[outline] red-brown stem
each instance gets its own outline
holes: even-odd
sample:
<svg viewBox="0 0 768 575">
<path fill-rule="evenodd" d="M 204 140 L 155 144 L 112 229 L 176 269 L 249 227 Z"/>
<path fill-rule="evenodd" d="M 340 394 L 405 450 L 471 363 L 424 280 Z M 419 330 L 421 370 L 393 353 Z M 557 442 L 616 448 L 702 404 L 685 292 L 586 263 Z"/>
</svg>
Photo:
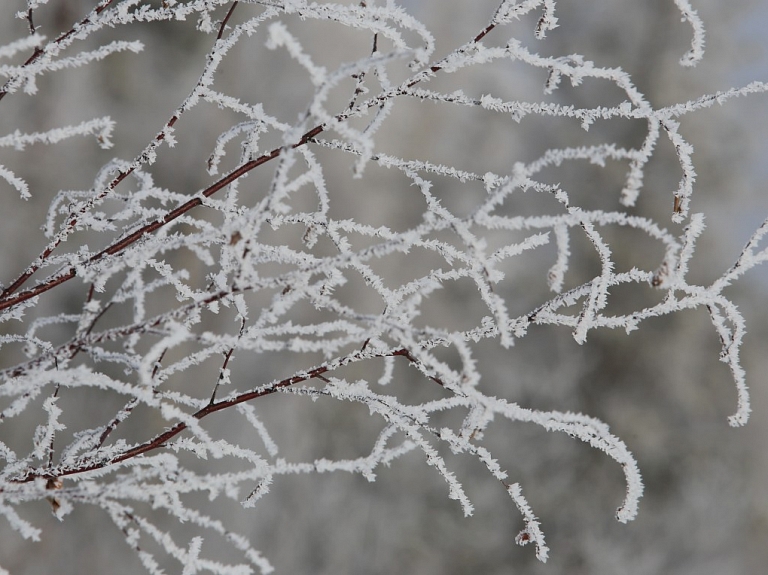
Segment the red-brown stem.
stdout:
<svg viewBox="0 0 768 575">
<path fill-rule="evenodd" d="M 108 461 L 86 465 L 82 467 L 66 470 L 57 474 L 51 473 L 31 472 L 15 482 L 22 483 L 29 482 L 39 478 L 52 479 L 84 473 L 116 464 L 165 446 L 172 439 L 187 429 L 188 425 L 183 422 L 178 422 L 172 427 L 141 444 L 136 446 L 113 458 Z M 195 419 L 200 420 L 211 414 L 276 392 L 284 388 L 316 378 L 324 379 L 323 375 L 332 369 L 328 366 L 320 366 L 300 375 L 296 375 L 278 382 L 268 387 L 249 391 L 230 398 L 216 402 L 212 402 L 192 414 Z M 401 348 L 384 354 L 388 356 L 404 356 L 412 362 L 416 361 L 407 349 Z"/>
<path fill-rule="evenodd" d="M 222 38 L 226 25 L 228 21 L 231 17 L 239 1 L 234 1 L 222 22 L 217 36 L 217 40 L 220 40 Z"/>
<path fill-rule="evenodd" d="M 0 300 L 4 300 L 14 293 L 40 268 L 42 264 L 64 240 L 64 236 L 47 246 L 38 258 L 38 263 L 30 265 L 19 277 L 0 294 Z M 99 195 L 97 199 L 101 199 L 114 189 L 127 177 L 135 171 L 135 166 L 125 171 L 121 171 L 108 185 Z M 78 224 L 78 217 L 86 213 L 87 207 L 83 207 L 79 213 L 73 215 L 67 223 L 67 228 L 71 230 Z M 178 119 L 178 115 L 174 115 L 166 124 L 166 128 L 172 127 Z M 165 130 L 156 136 L 155 141 L 158 143 L 164 139 Z"/>
<path fill-rule="evenodd" d="M 74 267 L 24 292 L 11 297 L 40 267 L 32 265 L 0 294 L 0 311 L 16 305 L 43 293 L 75 277 L 76 271 Z M 86 263 L 91 264 L 99 261 L 108 256 L 117 254 L 146 235 L 153 232 L 203 203 L 200 196 L 196 196 L 169 212 L 162 218 L 142 227 L 91 257 Z M 279 156 L 286 147 L 282 146 L 246 163 L 228 174 L 203 191 L 201 195 L 207 198 L 255 168 Z M 290 148 L 297 148 L 304 145 L 325 130 L 326 126 L 321 124 L 306 132 L 297 143 L 293 144 Z M 134 170 L 120 173 L 107 188 L 103 195 L 115 187 Z M 487 26 L 472 40 L 475 44 L 497 26 L 492 23 Z M 58 245 L 58 241 L 46 249 L 38 260 L 43 262 Z M 374 107 L 378 100 L 387 99 L 379 96 L 363 104 L 367 107 Z M 440 71 L 443 67 L 438 64 L 430 68 L 432 74 Z M 97 13 L 106 8 L 112 0 L 103 0 L 104 6 L 97 8 Z M 179 117 L 173 116 L 166 126 L 172 127 Z M 342 119 L 351 115 L 349 111 L 338 115 L 336 119 Z M 420 82 L 420 77 L 407 84 L 408 88 Z M 76 215 L 67 225 L 72 228 L 77 222 Z M 229 10 L 222 27 L 231 14 L 237 2 Z M 163 131 L 157 137 L 158 141 L 163 139 Z M 56 40 L 64 39 L 65 35 Z"/>
<path fill-rule="evenodd" d="M 146 235 L 151 233 L 185 214 L 192 209 L 203 203 L 202 197 L 208 198 L 247 173 L 257 167 L 279 156 L 285 147 L 279 147 L 257 158 L 242 165 L 225 176 L 196 196 L 169 212 L 162 218 L 141 227 L 90 258 L 86 263 L 92 264 L 112 255 L 116 255 Z M 72 267 L 66 271 L 26 291 L 10 297 L 16 286 L 23 282 L 34 273 L 28 270 L 11 286 L 6 290 L 7 294 L 0 302 L 0 311 L 13 306 L 44 293 L 57 286 L 75 277 L 76 269 Z M 290 147 L 294 148 L 300 147 L 325 130 L 325 125 L 320 125 L 305 133 L 299 141 Z"/>
<path fill-rule="evenodd" d="M 90 16 L 88 16 L 83 19 L 75 26 L 55 39 L 52 43 L 56 44 L 61 42 L 70 36 L 75 33 L 75 28 L 80 28 L 90 23 Z M 45 51 L 37 47 L 32 55 L 22 64 L 22 68 L 28 66 L 37 60 Z M 94 13 L 98 15 L 114 2 L 114 0 L 102 0 L 98 6 L 94 9 Z M 0 89 L 0 100 L 2 100 L 8 92 L 5 86 Z M 32 21 L 32 14 L 30 9 L 28 16 L 28 21 L 31 27 L 33 26 Z M 10 78 L 6 84 L 6 85 L 13 80 Z"/>
<path fill-rule="evenodd" d="M 90 258 L 87 263 L 94 263 L 112 255 L 116 255 L 146 235 L 155 231 L 203 203 L 201 196 L 207 198 L 257 167 L 279 156 L 286 148 L 281 146 L 237 168 L 193 198 L 169 212 L 161 219 L 141 227 Z M 64 471 L 57 475 L 46 473 L 30 473 L 18 482 L 28 482 L 40 477 L 48 479 L 79 474 L 116 464 L 165 446 L 172 439 L 187 429 L 188 425 L 182 421 L 151 439 L 105 462 L 92 464 Z M 274 393 L 283 388 L 315 378 L 326 379 L 322 376 L 332 368 L 325 366 L 319 366 L 302 375 L 297 375 L 278 382 L 266 388 L 254 390 L 217 402 L 212 397 L 210 402 L 191 416 L 199 421 L 212 413 Z M 3 293 L 0 310 L 6 309 L 43 293 L 75 277 L 77 271 L 73 268 L 27 291 L 7 298 L 37 270 L 28 270 Z M 291 148 L 298 148 L 310 141 L 326 129 L 326 125 L 319 125 L 304 134 Z M 414 363 L 418 362 L 407 349 L 399 349 L 386 354 L 392 356 L 402 356 Z M 490 24 L 474 38 L 473 42 L 478 42 L 494 28 L 496 24 Z M 131 172 L 120 173 L 108 189 L 112 189 Z M 236 5 L 236 1 L 227 14 L 220 30 L 219 38 Z M 106 8 L 114 0 L 103 0 L 96 13 Z M 34 61 L 43 52 L 38 49 L 25 65 Z M 442 69 L 441 65 L 433 65 L 430 70 L 434 73 Z M 55 41 L 60 42 L 74 31 L 70 30 Z M 439 378 L 429 377 L 440 385 L 445 385 Z M 378 98 L 366 103 L 371 108 Z M 421 80 L 417 79 L 406 86 L 411 87 Z M 0 100 L 5 95 L 6 91 L 0 91 Z M 175 116 L 168 125 L 177 120 Z M 340 114 L 339 119 L 349 114 Z M 51 254 L 44 253 L 43 259 Z M 53 251 L 54 246 L 45 252 Z M 82 23 L 88 23 L 87 17 Z M 162 133 L 157 137 L 162 140 Z"/>
</svg>

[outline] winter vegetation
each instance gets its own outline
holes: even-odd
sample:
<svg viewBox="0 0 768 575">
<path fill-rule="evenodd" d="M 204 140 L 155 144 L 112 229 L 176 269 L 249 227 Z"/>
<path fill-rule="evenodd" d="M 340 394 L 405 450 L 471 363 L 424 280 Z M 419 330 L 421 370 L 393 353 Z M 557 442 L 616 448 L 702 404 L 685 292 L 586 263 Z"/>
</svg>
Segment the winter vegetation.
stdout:
<svg viewBox="0 0 768 575">
<path fill-rule="evenodd" d="M 678 317 L 696 318 L 695 351 L 724 366 L 705 369 L 717 384 L 717 435 L 749 422 L 752 376 L 741 358 L 749 324 L 766 319 L 741 312 L 739 287 L 768 256 L 768 220 L 747 205 L 737 228 L 741 247 L 729 253 L 733 240 L 702 244 L 720 216 L 699 171 L 728 170 L 726 134 L 714 135 L 715 166 L 700 166 L 692 143 L 714 109 L 764 102 L 768 84 L 750 79 L 707 91 L 652 94 L 641 67 L 574 53 L 566 34 L 581 34 L 577 9 L 546 0 L 468 2 L 454 12 L 439 2 L 260 0 L 17 0 L 0 6 L 0 200 L 3 204 L 0 306 L 0 573 L 23 572 L 29 555 L 40 549 L 51 572 L 63 572 L 61 551 L 45 556 L 47 533 L 63 528 L 108 551 L 115 539 L 132 554 L 116 572 L 245 574 L 283 572 L 278 545 L 299 556 L 339 519 L 307 520 L 305 533 L 277 533 L 278 514 L 311 517 L 313 505 L 343 504 L 346 477 L 370 503 L 369 516 L 402 497 L 416 517 L 420 505 L 460 533 L 490 504 L 509 522 L 481 532 L 488 547 L 526 546 L 523 557 L 558 564 L 546 521 L 563 502 L 547 507 L 546 477 L 556 475 L 558 499 L 598 491 L 601 517 L 623 524 L 660 509 L 644 509 L 644 464 L 633 448 L 655 433 L 653 419 L 631 408 L 663 411 L 643 376 L 590 407 L 567 382 L 588 372 L 579 354 L 598 358 L 600 341 L 628 346 L 627 358 L 652 349 L 655 378 L 687 381 L 687 394 L 716 397 L 677 362 L 687 354 L 684 334 L 667 341 L 668 357 L 634 332 L 674 331 Z M 687 0 L 669 0 L 641 8 L 653 24 L 674 20 L 675 79 L 706 61 L 705 32 L 710 26 Z M 341 567 L 306 559 L 306 572 L 510 572 L 515 564 L 425 564 L 375 555 L 376 544 L 359 542 L 352 552 L 333 545 L 321 557 L 353 553 L 356 561 Z M 613 555 L 589 540 L 568 509 L 559 537 L 579 542 L 583 553 Z M 389 552 L 430 526 L 390 527 Z M 304 506 L 291 505 L 290 484 L 311 490 L 320 485 Z M 676 572 L 659 564 L 635 557 L 650 572 Z M 248 526 L 259 521 L 276 536 L 266 540 Z M 671 449 L 673 433 L 653 449 Z"/>
</svg>

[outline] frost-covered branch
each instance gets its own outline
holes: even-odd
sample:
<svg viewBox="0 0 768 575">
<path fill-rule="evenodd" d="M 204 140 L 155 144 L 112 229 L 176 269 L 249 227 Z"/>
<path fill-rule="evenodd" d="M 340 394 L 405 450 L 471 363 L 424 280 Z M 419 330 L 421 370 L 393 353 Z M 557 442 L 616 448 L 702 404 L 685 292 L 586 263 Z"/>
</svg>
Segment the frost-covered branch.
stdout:
<svg viewBox="0 0 768 575">
<path fill-rule="evenodd" d="M 17 99 L 45 97 L 42 76 L 83 68 L 104 71 L 102 60 L 145 57 L 147 42 L 104 39 L 116 31 L 197 21 L 187 32 L 204 46 L 196 76 L 139 144 L 125 144 L 120 124 L 107 115 L 33 130 L 23 118 L 6 118 L 13 131 L 0 136 L 3 159 L 0 178 L 26 199 L 46 198 L 33 172 L 50 168 L 23 162 L 29 151 L 64 147 L 92 135 L 97 148 L 127 154 L 71 166 L 84 184 L 78 189 L 52 189 L 47 214 L 40 215 L 44 238 L 20 271 L 5 269 L 0 304 L 2 363 L 0 367 L 0 515 L 24 538 L 38 540 L 41 532 L 18 511 L 30 501 L 49 505 L 60 520 L 83 503 L 102 508 L 150 573 L 164 572 L 163 561 L 174 560 L 184 573 L 269 573 L 273 568 L 250 541 L 192 503 L 188 494 L 224 495 L 259 513 L 259 502 L 283 475 L 348 472 L 372 481 L 392 462 L 416 453 L 441 477 L 466 516 L 475 511 L 471 496 L 443 450 L 474 458 L 511 499 L 524 524 L 515 542 L 532 543 L 541 562 L 558 552 L 545 544 L 546 525 L 483 437 L 500 419 L 564 433 L 607 455 L 622 470 L 627 489 L 615 515 L 624 523 L 638 514 L 644 485 L 631 447 L 595 416 L 522 403 L 479 358 L 483 345 L 507 350 L 533 329 L 567 329 L 581 346 L 599 329 L 639 330 L 648 320 L 692 309 L 708 314 L 738 394 L 731 426 L 746 424 L 752 407 L 740 352 L 748 324 L 727 289 L 768 257 L 766 219 L 733 262 L 705 286 L 690 278 L 706 217 L 697 211 L 695 153 L 683 130 L 688 114 L 768 89 L 761 81 L 658 108 L 622 68 L 601 66 L 577 54 L 552 56 L 543 46 L 563 25 L 553 0 L 502 1 L 483 26 L 437 54 L 436 32 L 391 0 L 343 3 L 263 0 L 104 0 L 52 40 L 41 34 L 47 2 L 27 0 L 14 38 L 0 38 L 0 115 Z M 265 397 L 279 395 L 298 403 L 307 399 L 368 408 L 377 437 L 359 457 L 289 460 L 284 439 L 275 439 L 264 410 Z M 557 121 L 571 131 L 553 146 L 518 157 L 501 148 L 501 160 L 475 153 L 455 128 L 460 160 L 449 166 L 417 142 L 422 134 L 397 116 L 414 106 L 444 113 L 436 130 L 462 112 L 511 132 L 529 122 Z M 668 216 L 657 219 L 640 211 L 638 199 L 663 135 L 680 180 L 675 190 L 648 195 Z M 243 556 L 227 565 L 205 557 L 201 535 L 182 543 L 154 522 L 147 505 L 227 542 Z M 619 189 L 590 189 L 592 198 L 556 181 L 558 167 L 607 169 L 608 164 L 623 170 Z M 672 2 L 692 31 L 691 47 L 679 64 L 692 67 L 704 56 L 704 23 L 686 0 Z M 530 71 L 543 96 L 528 101 L 497 80 L 515 65 Z M 575 94 L 588 83 L 612 89 L 613 104 L 573 102 L 561 85 L 568 79 Z M 117 400 L 102 412 L 67 416 L 68 398 L 91 394 Z M 304 84 L 270 101 L 272 58 Z M 257 94 L 242 90 L 232 71 L 239 56 L 254 53 L 247 74 L 260 74 Z M 343 59 L 318 48 L 318 35 L 332 30 L 350 37 Z M 221 412 L 255 442 L 220 435 L 212 423 Z M 600 127 L 630 121 L 639 137 L 612 140 Z M 458 326 L 430 310 L 434 301 L 442 309 L 467 307 Z M 625 265 L 624 253 L 653 252 L 654 264 Z M 32 421 L 35 433 L 26 444 L 4 439 Z M 174 146 L 204 175 L 187 178 Z M 458 190 L 466 201 L 459 209 L 447 200 L 446 188 Z M 464 74 L 494 70 L 479 88 Z M 300 112 L 284 113 L 281 99 L 300 99 Z M 630 285 L 644 296 L 636 301 L 616 294 Z M 207 132 L 194 122 L 218 118 Z M 446 294 L 461 285 L 460 304 Z M 146 549 L 160 548 L 168 556 L 160 559 Z M 236 368 L 247 361 L 249 377 Z"/>
</svg>

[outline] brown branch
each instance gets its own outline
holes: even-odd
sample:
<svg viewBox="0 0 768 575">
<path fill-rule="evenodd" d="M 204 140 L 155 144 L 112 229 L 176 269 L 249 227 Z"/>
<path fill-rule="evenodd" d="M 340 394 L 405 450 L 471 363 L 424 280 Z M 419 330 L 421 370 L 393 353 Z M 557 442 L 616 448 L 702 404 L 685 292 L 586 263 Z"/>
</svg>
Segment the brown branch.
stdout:
<svg viewBox="0 0 768 575">
<path fill-rule="evenodd" d="M 100 435 L 97 448 L 101 448 L 110 434 L 124 421 L 129 417 L 139 402 L 138 398 L 134 397 L 129 400 L 123 408 L 123 409 L 118 412 L 104 429 Z M 162 351 L 162 352 L 156 362 L 152 372 L 151 377 L 153 379 L 155 378 L 160 368 L 160 363 L 167 352 L 167 348 Z"/>
<path fill-rule="evenodd" d="M 219 376 L 213 390 L 209 403 L 210 404 L 214 404 L 217 391 L 224 376 L 224 371 L 226 370 L 234 352 L 236 347 L 243 335 L 245 327 L 245 318 L 242 318 L 241 325 L 236 344 L 231 347 L 225 355 L 225 359 L 221 368 Z"/>
<path fill-rule="evenodd" d="M 239 1 L 234 1 L 222 22 L 217 36 L 217 40 L 220 40 L 222 38 L 226 25 L 228 21 L 232 15 Z"/>
<path fill-rule="evenodd" d="M 328 366 L 321 366 L 311 370 L 303 375 L 297 375 L 280 381 L 264 389 L 249 391 L 231 398 L 208 404 L 193 414 L 194 419 L 200 420 L 211 414 L 276 392 L 283 388 L 307 381 L 331 370 Z M 150 440 L 131 449 L 111 460 L 108 464 L 115 464 L 148 452 L 163 446 L 171 439 L 176 436 L 187 428 L 187 423 L 179 422 L 174 426 Z M 69 472 L 62 475 L 68 475 L 73 474 Z M 76 469 L 74 473 L 82 472 Z"/>
<path fill-rule="evenodd" d="M 196 196 L 168 213 L 164 217 L 149 224 L 143 226 L 88 259 L 87 264 L 92 264 L 119 253 L 146 235 L 151 233 L 188 212 L 189 210 L 202 204 L 202 196 L 209 197 L 247 172 L 279 155 L 283 148 L 276 148 L 275 150 L 241 166 L 203 191 L 200 196 Z M 12 294 L 36 272 L 39 267 L 30 266 L 19 278 L 0 295 L 0 311 L 13 306 L 45 292 L 75 277 L 76 269 L 72 267 L 34 287 L 14 296 Z M 42 255 L 42 259 L 48 258 L 57 244 L 48 248 Z M 124 172 L 118 177 L 121 181 L 129 172 Z M 114 187 L 110 183 L 110 189 Z"/>
<path fill-rule="evenodd" d="M 420 363 L 411 353 L 407 348 L 403 348 L 391 354 L 394 356 L 402 356 L 415 365 Z M 427 377 L 442 387 L 445 387 L 445 383 L 439 378 L 435 376 L 427 375 Z"/>
<path fill-rule="evenodd" d="M 201 196 L 208 198 L 237 179 L 259 166 L 277 157 L 288 147 L 281 146 L 263 155 L 240 166 L 207 188 L 199 195 L 169 212 L 162 218 L 141 227 L 88 259 L 87 264 L 97 263 L 109 256 L 118 254 L 138 240 L 180 217 L 203 203 Z M 39 295 L 75 277 L 76 271 L 75 266 L 53 276 L 27 291 L 11 296 L 38 270 L 63 239 L 48 246 L 38 259 L 38 263 L 30 266 L 7 288 L 0 295 L 0 311 L 21 303 Z M 396 89 L 363 102 L 352 110 L 346 110 L 335 117 L 336 121 L 342 121 L 364 110 L 379 106 L 389 99 L 405 93 L 402 89 Z M 308 131 L 295 143 L 289 146 L 294 149 L 304 145 L 327 129 L 326 124 L 321 124 Z M 98 197 L 103 197 L 134 170 L 130 169 L 119 174 Z M 478 42 L 497 26 L 491 22 L 471 42 Z M 422 81 L 424 77 L 417 77 L 405 86 L 410 88 Z M 429 68 L 432 73 L 440 71 L 444 67 L 438 63 Z M 72 228 L 77 224 L 77 214 L 67 224 L 67 228 Z M 179 118 L 175 114 L 166 125 L 171 128 Z M 157 143 L 164 138 L 164 130 L 156 138 Z M 97 13 L 104 9 L 112 0 L 103 0 L 104 6 Z M 230 16 L 234 8 L 235 2 L 224 21 Z M 84 214 L 85 207 L 81 210 L 80 215 Z"/>
<path fill-rule="evenodd" d="M 167 442 L 188 428 L 187 423 L 180 422 L 164 432 L 145 442 L 130 449 L 106 462 L 95 463 L 76 468 L 66 470 L 58 474 L 48 473 L 31 472 L 17 482 L 22 483 L 32 481 L 40 477 L 47 479 L 55 478 L 79 474 L 113 465 L 165 446 Z M 250 391 L 228 399 L 210 403 L 192 415 L 195 419 L 200 420 L 211 414 L 245 402 L 272 394 L 283 388 L 317 377 L 330 370 L 328 366 L 320 366 L 304 374 L 285 379 L 263 389 Z"/>
<path fill-rule="evenodd" d="M 4 300 L 14 293 L 37 271 L 41 268 L 43 264 L 52 254 L 61 243 L 65 240 L 66 235 L 60 235 L 56 240 L 47 246 L 45 250 L 38 256 L 37 260 L 26 269 L 11 285 L 4 289 L 0 296 L 0 301 Z M 98 201 L 106 196 L 113 190 L 127 177 L 134 172 L 137 166 L 133 166 L 125 171 L 120 171 L 116 177 L 94 198 L 92 203 Z M 86 204 L 75 214 L 70 219 L 65 226 L 67 231 L 74 229 L 78 222 L 80 217 L 84 215 L 89 208 L 89 204 Z M 173 127 L 180 116 L 174 115 L 166 124 L 166 128 L 155 137 L 153 144 L 157 146 L 165 137 L 165 129 Z M 74 272 L 74 267 L 70 270 Z"/>
<path fill-rule="evenodd" d="M 86 333 L 67 342 L 24 363 L 5 370 L 0 370 L 0 376 L 13 378 L 21 376 L 33 368 L 39 366 L 48 360 L 52 360 L 58 369 L 58 357 L 75 353 L 90 346 L 106 341 L 113 341 L 140 332 L 148 333 L 163 322 L 173 318 L 186 317 L 193 309 L 208 305 L 224 298 L 251 289 L 247 287 L 241 289 L 235 288 L 229 290 L 217 292 L 201 300 L 156 316 L 150 320 L 104 331 L 94 335 Z"/>
<path fill-rule="evenodd" d="M 58 44 L 62 42 L 81 28 L 91 23 L 91 19 L 92 15 L 98 15 L 106 9 L 111 4 L 116 0 L 103 0 L 93 9 L 92 13 L 85 17 L 66 32 L 59 36 L 49 44 Z M 38 60 L 45 51 L 40 48 L 36 48 L 32 55 L 21 66 L 23 69 Z M 8 94 L 8 86 L 15 78 L 10 78 L 0 90 L 0 101 Z M 27 17 L 32 32 L 34 32 L 34 27 L 32 21 L 32 11 L 30 10 Z"/>
<path fill-rule="evenodd" d="M 26 18 L 28 22 L 30 34 L 34 34 L 36 28 L 33 21 L 33 9 L 29 7 Z"/>
<path fill-rule="evenodd" d="M 198 421 L 213 413 L 256 399 L 270 395 L 290 386 L 316 378 L 321 380 L 328 381 L 323 375 L 335 368 L 341 367 L 357 360 L 369 359 L 392 356 L 403 356 L 413 363 L 419 363 L 405 347 L 376 355 L 364 356 L 359 352 L 343 358 L 332 366 L 325 365 L 314 368 L 302 374 L 296 375 L 274 383 L 268 386 L 256 389 L 216 402 L 211 402 L 191 415 Z M 167 430 L 113 458 L 108 461 L 88 464 L 81 467 L 67 469 L 56 473 L 53 469 L 44 472 L 36 471 L 30 471 L 23 478 L 13 481 L 17 483 L 24 483 L 32 481 L 38 478 L 53 479 L 89 472 L 122 462 L 166 446 L 169 441 L 187 429 L 188 425 L 183 422 L 178 422 Z M 432 380 L 442 386 L 444 384 L 438 379 L 431 376 Z"/>
<path fill-rule="evenodd" d="M 203 197 L 208 198 L 255 168 L 279 156 L 287 147 L 281 146 L 257 158 L 242 165 L 207 188 L 201 193 L 168 213 L 162 218 L 151 223 L 143 226 L 88 259 L 86 264 L 94 264 L 108 257 L 119 253 L 145 236 L 182 216 L 192 209 L 203 204 Z M 13 296 L 10 295 L 37 270 L 30 267 L 10 286 L 0 296 L 0 311 L 16 305 L 39 295 L 75 277 L 76 273 L 75 267 L 71 267 L 67 270 L 26 291 Z M 300 147 L 325 130 L 325 125 L 319 125 L 304 134 L 299 141 L 288 147 L 293 148 Z M 46 257 L 54 250 L 50 249 L 45 252 Z M 121 180 L 129 173 L 121 174 Z"/>
</svg>

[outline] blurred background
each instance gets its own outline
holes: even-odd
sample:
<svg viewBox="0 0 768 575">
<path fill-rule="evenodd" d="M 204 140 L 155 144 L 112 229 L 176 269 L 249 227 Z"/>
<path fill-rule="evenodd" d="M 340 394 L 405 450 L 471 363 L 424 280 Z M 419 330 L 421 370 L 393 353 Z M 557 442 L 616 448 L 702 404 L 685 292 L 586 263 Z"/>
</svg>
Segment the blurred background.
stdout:
<svg viewBox="0 0 768 575">
<path fill-rule="evenodd" d="M 637 332 L 597 330 L 579 347 L 566 327 L 536 326 L 509 351 L 488 340 L 475 347 L 485 392 L 530 408 L 580 412 L 605 420 L 636 456 L 647 488 L 636 520 L 624 526 L 613 518 L 624 493 L 623 475 L 614 460 L 576 440 L 524 424 L 495 421 L 482 440 L 522 489 L 540 521 L 552 553 L 546 565 L 513 542 L 523 521 L 500 485 L 471 458 L 444 454 L 475 505 L 475 515 L 465 519 L 458 504 L 448 499 L 445 483 L 416 451 L 379 471 L 376 483 L 341 473 L 279 478 L 255 509 L 243 510 L 234 501 L 201 499 L 198 505 L 249 539 L 281 573 L 558 574 L 760 574 L 768 563 L 768 355 L 768 269 L 757 269 L 727 291 L 748 321 L 742 356 L 753 398 L 753 416 L 746 428 L 729 428 L 726 418 L 736 410 L 736 395 L 727 366 L 717 360 L 721 345 L 704 309 L 646 321 Z M 113 156 L 131 160 L 158 132 L 197 81 L 214 37 L 199 33 L 190 22 L 140 24 L 101 32 L 86 42 L 94 46 L 111 39 L 139 39 L 146 45 L 142 54 L 118 54 L 86 67 L 43 75 L 37 95 L 11 94 L 0 103 L 0 133 L 41 131 L 107 114 L 117 122 L 113 150 L 100 150 L 90 138 L 76 138 L 54 146 L 33 146 L 23 152 L 0 148 L 0 161 L 29 181 L 33 199 L 24 202 L 7 183 L 0 181 L 4 217 L 0 225 L 0 282 L 12 280 L 46 245 L 41 232 L 48 206 L 59 189 L 89 189 L 99 168 Z M 677 64 L 690 45 L 691 31 L 671 0 L 626 1 L 595 0 L 558 4 L 559 27 L 541 41 L 532 38 L 538 12 L 489 35 L 487 44 L 503 45 L 511 36 L 545 56 L 582 54 L 599 66 L 623 68 L 655 108 L 758 80 L 768 80 L 768 4 L 754 0 L 694 2 L 706 28 L 706 55 L 695 69 Z M 691 266 L 691 280 L 708 284 L 730 266 L 751 234 L 767 216 L 768 99 L 756 94 L 683 117 L 681 133 L 692 144 L 698 177 L 691 210 L 705 213 L 707 226 Z M 487 111 L 402 99 L 379 133 L 377 150 L 407 159 L 422 159 L 478 173 L 509 173 L 514 162 L 531 162 L 549 148 L 609 142 L 636 147 L 645 135 L 643 123 L 618 120 L 595 123 L 587 133 L 575 121 L 531 116 L 518 123 Z M 59 523 L 46 505 L 32 504 L 20 511 L 44 531 L 41 543 L 29 543 L 0 521 L 0 564 L 12 574 L 141 573 L 143 567 L 118 530 L 100 509 L 80 507 Z M 288 461 L 365 455 L 379 429 L 365 407 L 279 395 L 256 406 Z M 283 51 L 268 51 L 258 34 L 230 52 L 217 80 L 218 89 L 252 103 L 259 102 L 280 121 L 295 122 L 308 104 L 313 90 L 305 72 Z M 422 205 L 414 187 L 399 174 L 369 164 L 362 181 L 352 178 L 353 159 L 329 155 L 324 162 L 334 217 L 405 229 L 420 222 Z M 213 181 L 204 168 L 217 136 L 238 119 L 209 105 L 190 113 L 177 127 L 178 147 L 164 150 L 152 172 L 158 184 L 190 195 Z M 438 58 L 476 35 L 486 25 L 498 4 L 489 0 L 404 0 L 401 5 L 434 32 Z M 468 96 L 543 101 L 544 72 L 507 62 L 437 77 L 428 87 L 448 92 L 461 88 Z M 579 206 L 617 211 L 626 167 L 618 162 L 603 167 L 572 163 L 547 172 L 546 182 L 559 182 Z M 370 53 L 371 35 L 329 23 L 284 19 L 315 60 L 330 70 Z M 648 217 L 679 234 L 670 217 L 681 168 L 663 135 L 632 214 Z M 556 258 L 554 249 L 531 252 L 509 265 L 503 294 L 514 317 L 547 299 L 546 273 Z M 473 325 L 486 313 L 471 283 L 455 282 L 424 305 L 424 323 L 450 327 Z M 246 389 L 317 363 L 311 356 L 242 353 L 232 365 L 234 386 Z M 664 253 L 640 234 L 607 232 L 619 268 L 652 267 Z M 36 24 L 49 39 L 66 30 L 92 8 L 93 0 L 54 0 L 36 10 Z M 454 214 L 468 214 L 484 197 L 483 185 L 435 178 L 434 192 Z M 594 80 L 574 89 L 566 82 L 547 100 L 582 107 L 616 104 L 619 92 Z M 599 262 L 588 242 L 574 233 L 568 287 L 577 285 L 599 272 Z M 41 298 L 34 314 L 79 313 L 84 285 L 68 285 Z M 430 397 L 421 378 L 404 364 L 397 365 L 391 391 L 406 401 Z M 11 17 L 27 5 L 20 0 L 5 0 L 0 9 L 0 45 L 27 34 L 27 22 Z M 121 402 L 98 394 L 72 400 L 75 422 L 115 410 Z M 511 214 L 551 213 L 554 201 L 526 192 L 504 207 Z M 418 259 L 382 261 L 381 272 L 395 284 L 417 273 Z M 613 306 L 638 309 L 658 296 L 651 290 L 616 290 Z M 358 309 L 373 312 L 380 303 L 353 282 L 340 294 Z M 182 542 L 197 532 L 149 508 L 143 511 Z M 256 450 L 252 432 L 218 420 L 211 428 Z M 5 443 L 23 445 L 37 421 L 0 429 Z M 242 193 L 257 193 L 273 173 L 250 176 Z M 211 539 L 202 552 L 215 557 L 231 551 Z M 242 4 L 232 16 L 239 23 L 258 8 Z M 203 395 L 217 370 L 215 366 L 198 381 Z M 2 368 L 21 358 L 2 348 Z M 230 152 L 222 172 L 236 163 L 237 152 Z"/>
</svg>

